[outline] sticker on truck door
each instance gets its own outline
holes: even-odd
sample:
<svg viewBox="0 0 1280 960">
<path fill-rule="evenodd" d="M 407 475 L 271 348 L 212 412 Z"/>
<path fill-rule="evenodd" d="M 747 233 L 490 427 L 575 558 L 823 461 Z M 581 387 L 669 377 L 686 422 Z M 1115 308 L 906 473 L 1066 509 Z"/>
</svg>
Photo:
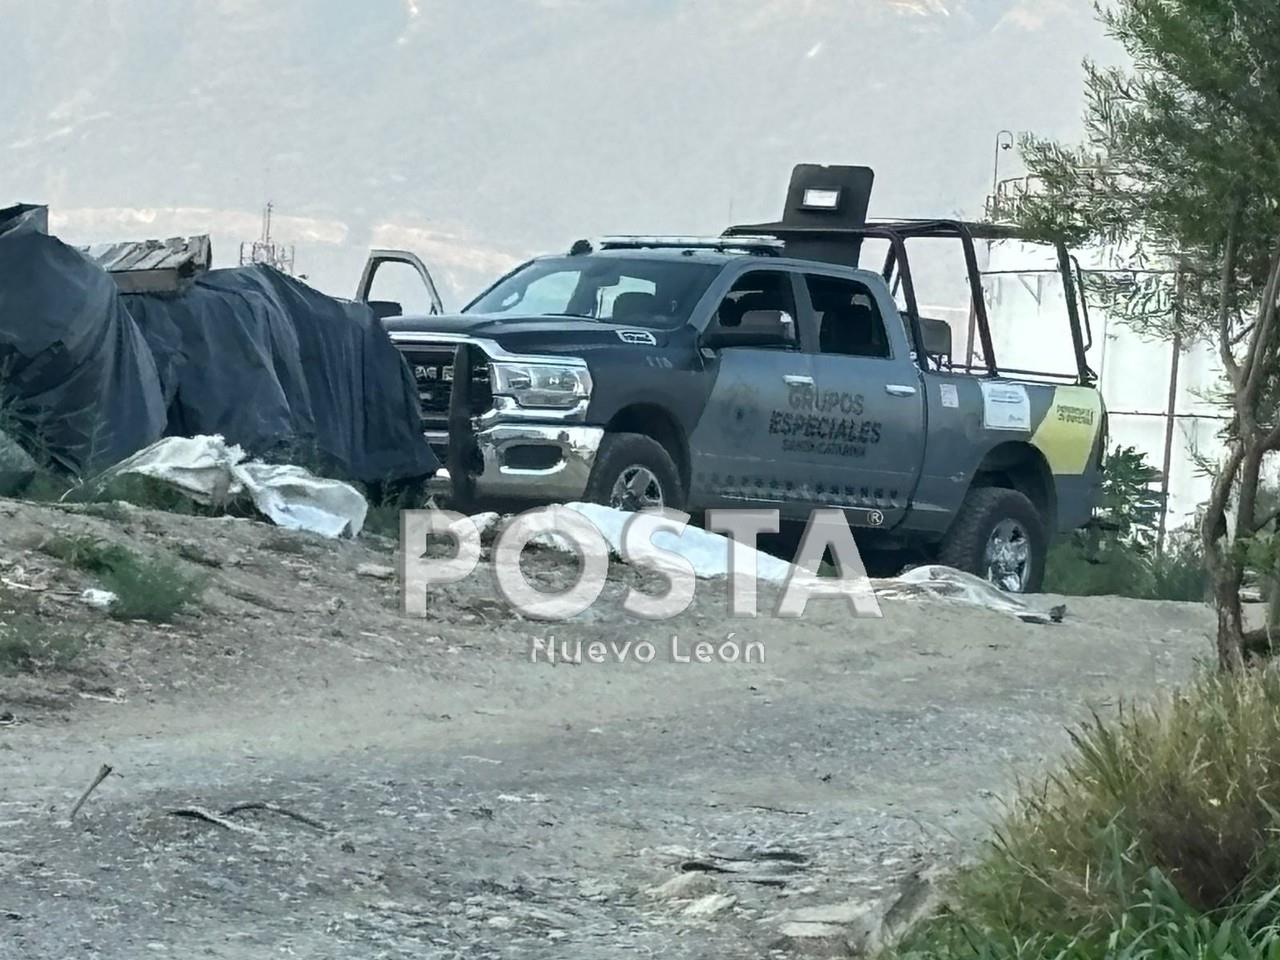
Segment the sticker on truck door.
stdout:
<svg viewBox="0 0 1280 960">
<path fill-rule="evenodd" d="M 1051 405 L 1030 440 L 1045 456 L 1052 473 L 1056 475 L 1080 475 L 1088 469 L 1102 420 L 1102 400 L 1097 391 L 1091 388 L 1074 386 L 1060 386 L 1055 389 Z"/>
<path fill-rule="evenodd" d="M 983 397 L 983 422 L 987 429 L 1031 432 L 1030 402 L 1026 387 L 1021 384 L 982 381 L 981 386 Z"/>
</svg>

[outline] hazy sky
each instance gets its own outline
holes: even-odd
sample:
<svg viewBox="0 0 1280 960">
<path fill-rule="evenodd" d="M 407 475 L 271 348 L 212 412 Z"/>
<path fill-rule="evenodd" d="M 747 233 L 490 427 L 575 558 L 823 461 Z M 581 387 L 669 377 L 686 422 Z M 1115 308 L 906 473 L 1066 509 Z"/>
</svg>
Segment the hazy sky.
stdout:
<svg viewBox="0 0 1280 960">
<path fill-rule="evenodd" d="M 1001 127 L 1071 137 L 1079 131 L 1082 56 L 1115 56 L 1083 0 L 276 0 L 0 0 L 8 42 L 0 66 L 0 199 L 50 203 L 58 232 L 73 242 L 211 232 L 218 262 L 234 263 L 239 241 L 254 238 L 263 201 L 278 205 L 277 237 L 297 245 L 298 268 L 329 293 L 349 293 L 370 244 L 411 246 L 432 263 L 452 304 L 522 256 L 563 248 L 576 237 L 611 232 L 718 232 L 728 223 L 776 216 L 791 165 L 804 161 L 869 163 L 877 169 L 876 215 L 977 214 L 990 183 L 993 139 Z M 1005 174 L 1017 173 L 1016 156 L 1004 154 Z"/>
</svg>

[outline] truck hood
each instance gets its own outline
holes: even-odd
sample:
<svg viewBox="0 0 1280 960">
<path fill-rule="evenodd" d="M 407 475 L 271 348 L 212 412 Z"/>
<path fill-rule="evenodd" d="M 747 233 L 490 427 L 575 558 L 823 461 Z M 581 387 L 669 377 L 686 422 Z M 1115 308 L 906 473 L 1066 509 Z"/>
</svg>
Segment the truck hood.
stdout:
<svg viewBox="0 0 1280 960">
<path fill-rule="evenodd" d="M 526 316 L 517 317 L 476 314 L 387 318 L 382 323 L 390 334 L 420 334 L 427 338 L 432 334 L 451 334 L 495 341 L 505 350 L 512 353 L 563 352 L 579 353 L 594 347 L 633 345 L 638 347 L 666 345 L 674 332 L 610 322 L 570 317 Z M 652 336 L 652 344 L 645 338 L 645 334 Z M 632 335 L 624 339 L 623 333 Z"/>
</svg>

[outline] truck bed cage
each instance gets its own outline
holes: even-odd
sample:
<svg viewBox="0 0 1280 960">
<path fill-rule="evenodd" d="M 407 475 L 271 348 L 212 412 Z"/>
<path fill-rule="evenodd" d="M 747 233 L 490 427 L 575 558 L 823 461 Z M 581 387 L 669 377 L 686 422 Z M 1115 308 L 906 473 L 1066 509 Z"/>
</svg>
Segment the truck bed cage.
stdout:
<svg viewBox="0 0 1280 960">
<path fill-rule="evenodd" d="M 975 367 L 969 362 L 952 365 L 949 369 L 995 377 L 1007 374 L 1092 385 L 1097 375 L 1089 368 L 1086 355 L 1092 337 L 1086 338 L 1081 319 L 1087 324 L 1087 308 L 1083 303 L 1083 290 L 1079 268 L 1061 241 L 1033 237 L 1012 226 L 947 219 L 911 219 L 815 224 L 811 213 L 805 223 L 792 218 L 772 223 L 732 226 L 725 231 L 725 237 L 768 236 L 784 242 L 786 256 L 859 268 L 863 239 L 888 240 L 889 248 L 880 273 L 886 282 L 896 287 L 900 284 L 906 307 L 906 319 L 915 344 L 923 343 L 919 310 L 904 241 L 916 238 L 953 238 L 961 243 L 970 287 L 971 301 L 967 350 L 971 359 L 976 335 L 985 367 Z M 1001 368 L 997 365 L 975 241 L 1018 240 L 1050 244 L 1057 254 L 1057 270 L 1063 281 L 1076 369 L 1076 374 Z M 928 369 L 923 350 L 917 352 L 921 369 Z"/>
</svg>

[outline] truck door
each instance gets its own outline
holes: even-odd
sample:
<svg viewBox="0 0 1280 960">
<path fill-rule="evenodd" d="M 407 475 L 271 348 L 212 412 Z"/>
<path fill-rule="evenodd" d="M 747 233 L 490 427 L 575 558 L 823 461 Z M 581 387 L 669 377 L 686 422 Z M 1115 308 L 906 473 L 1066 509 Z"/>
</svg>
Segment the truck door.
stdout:
<svg viewBox="0 0 1280 960">
<path fill-rule="evenodd" d="M 920 373 L 909 347 L 902 322 L 879 278 L 866 283 L 848 276 L 809 271 L 803 275 L 802 308 L 818 331 L 813 356 L 815 386 L 814 469 L 821 485 L 819 501 L 846 507 L 851 524 L 875 528 L 895 526 L 904 516 L 921 469 L 926 439 L 926 411 Z"/>
<path fill-rule="evenodd" d="M 409 251 L 386 249 L 372 249 L 368 258 L 357 287 L 355 299 L 368 304 L 379 319 L 408 314 L 440 315 L 444 312 L 442 302 L 429 270 L 418 256 Z M 379 289 L 375 296 L 375 280 Z"/>
<path fill-rule="evenodd" d="M 702 354 L 715 379 L 705 407 L 690 439 L 692 478 L 690 504 L 703 507 L 751 504 L 775 507 L 788 516 L 806 515 L 812 492 L 807 462 L 789 453 L 794 437 L 784 422 L 814 389 L 813 355 L 803 349 L 797 324 L 797 275 L 784 270 L 752 269 L 738 277 L 719 304 L 702 336 Z"/>
</svg>

